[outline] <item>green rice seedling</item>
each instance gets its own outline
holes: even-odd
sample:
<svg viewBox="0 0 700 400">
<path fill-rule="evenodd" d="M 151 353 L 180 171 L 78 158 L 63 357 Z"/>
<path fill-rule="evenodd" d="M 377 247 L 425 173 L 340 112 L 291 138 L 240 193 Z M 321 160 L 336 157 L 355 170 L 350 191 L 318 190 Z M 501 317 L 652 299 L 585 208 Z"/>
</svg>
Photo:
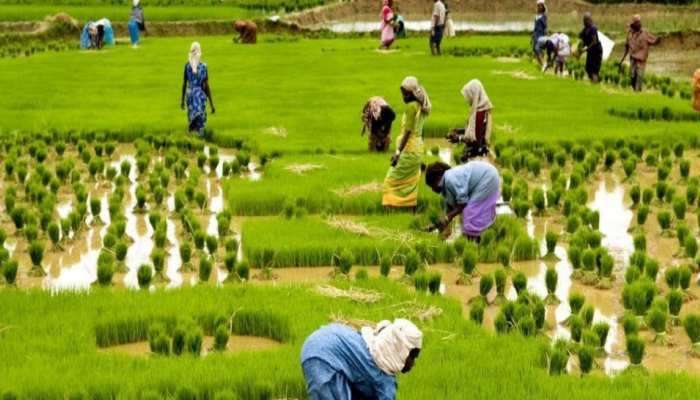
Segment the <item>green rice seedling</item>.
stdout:
<svg viewBox="0 0 700 400">
<path fill-rule="evenodd" d="M 625 336 L 631 336 L 639 334 L 640 328 L 639 319 L 635 315 L 631 313 L 625 313 L 623 316 L 621 325 L 622 325 Z"/>
<path fill-rule="evenodd" d="M 206 236 L 205 232 L 201 230 L 198 230 L 194 232 L 193 239 L 196 249 L 202 251 L 204 248 L 205 244 Z"/>
<path fill-rule="evenodd" d="M 468 243 L 463 252 L 461 259 L 461 265 L 462 273 L 460 277 L 464 284 L 471 284 L 471 278 L 475 275 L 477 262 L 479 258 L 478 251 L 477 247 L 471 243 Z"/>
<path fill-rule="evenodd" d="M 693 273 L 690 267 L 686 264 L 679 266 L 679 273 L 680 277 L 679 279 L 680 287 L 686 294 L 690 295 L 688 292 L 692 278 Z"/>
<path fill-rule="evenodd" d="M 512 278 L 512 284 L 518 295 L 522 292 L 524 292 L 527 288 L 527 277 L 521 272 L 517 272 Z"/>
<path fill-rule="evenodd" d="M 572 215 L 566 218 L 566 230 L 569 234 L 573 234 L 581 225 L 581 221 L 579 217 L 576 215 Z"/>
<path fill-rule="evenodd" d="M 428 288 L 431 294 L 435 295 L 440 294 L 440 290 L 442 278 L 441 274 L 437 273 L 433 273 L 429 275 L 428 280 Z"/>
<path fill-rule="evenodd" d="M 245 281 L 249 280 L 250 276 L 250 268 L 248 262 L 244 260 L 242 260 L 236 264 L 236 273 L 240 279 Z"/>
<path fill-rule="evenodd" d="M 598 339 L 596 346 L 595 346 L 600 354 L 603 354 L 605 350 L 604 350 L 610 330 L 610 326 L 605 322 L 600 322 L 592 325 L 592 330 L 596 335 Z"/>
<path fill-rule="evenodd" d="M 630 198 L 632 202 L 632 208 L 636 208 L 639 203 L 641 199 L 641 189 L 639 185 L 634 185 L 630 190 Z"/>
<path fill-rule="evenodd" d="M 216 236 L 211 235 L 207 235 L 206 239 L 206 243 L 207 251 L 209 252 L 210 256 L 215 257 L 216 253 L 218 249 L 218 240 Z"/>
<path fill-rule="evenodd" d="M 673 210 L 677 220 L 681 221 L 685 219 L 685 217 L 687 206 L 686 199 L 680 196 L 674 196 L 672 203 Z"/>
<path fill-rule="evenodd" d="M 475 301 L 470 305 L 469 314 L 469 319 L 479 325 L 483 323 L 484 314 L 486 305 L 483 301 Z"/>
<path fill-rule="evenodd" d="M 218 326 L 215 330 L 214 335 L 214 349 L 217 351 L 222 351 L 226 350 L 229 339 L 229 330 L 227 326 L 222 324 Z"/>
<path fill-rule="evenodd" d="M 650 211 L 649 207 L 645 204 L 637 208 L 636 218 L 637 224 L 637 226 L 642 227 L 643 227 L 648 217 L 649 211 Z"/>
<path fill-rule="evenodd" d="M 650 205 L 652 200 L 653 200 L 654 195 L 654 191 L 650 188 L 645 188 L 642 193 L 642 203 L 645 205 Z"/>
<path fill-rule="evenodd" d="M 629 180 L 632 176 L 636 168 L 636 159 L 632 158 L 629 158 L 623 162 L 623 169 L 627 179 Z"/>
<path fill-rule="evenodd" d="M 153 271 L 151 266 L 147 264 L 142 264 L 137 271 L 137 278 L 138 284 L 141 289 L 148 289 L 151 283 L 153 275 Z"/>
<path fill-rule="evenodd" d="M 670 173 L 670 168 L 664 165 L 661 165 L 657 170 L 657 177 L 659 181 L 663 181 L 665 182 L 668 177 Z"/>
<path fill-rule="evenodd" d="M 594 361 L 594 349 L 589 346 L 584 346 L 578 350 L 579 367 L 582 375 L 586 375 L 592 370 Z"/>
<path fill-rule="evenodd" d="M 605 153 L 604 161 L 604 165 L 606 170 L 611 170 L 615 163 L 617 159 L 617 152 L 614 150 L 610 150 Z"/>
<path fill-rule="evenodd" d="M 546 319 L 546 309 L 545 304 L 539 297 L 535 296 L 530 296 L 531 308 L 533 317 L 537 331 L 543 330 L 545 325 Z"/>
<path fill-rule="evenodd" d="M 528 158 L 528 168 L 529 172 L 531 172 L 534 177 L 539 177 L 541 170 L 541 165 L 540 161 L 537 157 L 533 156 Z"/>
<path fill-rule="evenodd" d="M 205 209 L 207 204 L 207 201 L 206 194 L 200 191 L 195 192 L 195 202 L 199 208 L 202 213 Z"/>
<path fill-rule="evenodd" d="M 591 327 L 593 319 L 595 314 L 595 310 L 593 306 L 589 304 L 585 304 L 581 310 L 580 315 L 584 323 L 585 328 L 586 327 Z"/>
<path fill-rule="evenodd" d="M 165 251 L 160 248 L 154 248 L 151 253 L 150 257 L 154 268 L 155 274 L 154 278 L 158 281 L 164 281 L 166 277 L 165 277 L 164 273 L 165 259 Z"/>
<path fill-rule="evenodd" d="M 667 341 L 666 340 L 666 332 L 668 316 L 667 309 L 663 309 L 659 307 L 652 307 L 647 314 L 646 319 L 647 325 L 653 329 L 655 333 L 654 343 L 665 345 Z"/>
<path fill-rule="evenodd" d="M 494 284 L 494 277 L 490 274 L 485 274 L 487 275 L 482 275 L 480 280 L 479 287 L 480 297 L 484 303 L 489 304 L 487 297 L 492 288 Z"/>
<path fill-rule="evenodd" d="M 413 280 L 414 286 L 417 292 L 425 293 L 428 289 L 428 277 L 426 273 L 417 273 L 413 275 Z"/>
<path fill-rule="evenodd" d="M 632 310 L 642 323 L 643 321 L 643 317 L 650 307 L 656 292 L 656 288 L 652 281 L 639 279 L 639 280 L 627 285 L 623 289 L 623 305 L 628 309 Z"/>
<path fill-rule="evenodd" d="M 602 241 L 602 234 L 598 231 L 594 231 L 592 230 L 588 232 L 586 236 L 586 240 L 589 246 L 593 249 L 598 249 L 601 247 Z"/>
<path fill-rule="evenodd" d="M 0 228 L 0 247 L 2 247 L 5 243 L 7 238 L 7 234 L 5 230 L 2 228 Z"/>
<path fill-rule="evenodd" d="M 235 253 L 226 252 L 224 256 L 224 266 L 226 270 L 227 270 L 229 274 L 235 272 L 236 260 L 237 262 L 236 257 L 237 258 Z"/>
<path fill-rule="evenodd" d="M 657 221 L 659 225 L 659 226 L 662 230 L 662 234 L 664 233 L 668 233 L 668 231 L 671 225 L 671 214 L 667 211 L 663 210 L 665 211 L 660 211 L 657 215 Z"/>
<path fill-rule="evenodd" d="M 205 257 L 200 257 L 199 262 L 199 283 L 205 283 L 209 281 L 213 267 L 211 260 Z"/>
<path fill-rule="evenodd" d="M 345 275 L 348 275 L 354 263 L 354 256 L 352 252 L 347 249 L 343 249 L 337 257 L 336 262 L 336 267 L 338 268 L 339 272 Z M 417 264 L 410 274 L 407 266 L 406 275 L 412 275 L 418 268 Z M 407 258 L 407 263 L 410 256 L 410 254 Z"/>
<path fill-rule="evenodd" d="M 698 356 L 700 355 L 700 315 L 694 313 L 692 314 L 688 314 L 683 321 L 683 326 L 686 333 L 690 340 L 691 344 L 691 354 Z"/>
<path fill-rule="evenodd" d="M 6 285 L 14 285 L 15 283 L 19 265 L 17 261 L 9 259 L 5 261 L 0 269 L 4 278 Z"/>
<path fill-rule="evenodd" d="M 672 185 L 669 185 L 665 194 L 664 201 L 665 202 L 671 204 L 673 199 L 676 195 L 676 187 Z"/>
<path fill-rule="evenodd" d="M 494 273 L 494 279 L 496 290 L 497 295 L 494 301 L 495 304 L 503 304 L 506 300 L 505 293 L 507 281 L 507 275 L 505 269 L 497 269 Z"/>
<path fill-rule="evenodd" d="M 689 185 L 686 190 L 686 200 L 688 205 L 693 207 L 696 203 L 698 196 L 698 186 L 694 185 Z"/>
<path fill-rule="evenodd" d="M 668 184 L 664 181 L 658 181 L 655 186 L 655 190 L 656 196 L 659 202 L 662 202 L 665 196 L 668 189 Z"/>
<path fill-rule="evenodd" d="M 644 356 L 645 348 L 645 344 L 643 340 L 634 334 L 633 336 L 628 336 L 626 340 L 626 347 L 628 355 L 630 362 L 633 366 L 637 366 L 641 365 Z"/>
<path fill-rule="evenodd" d="M 53 245 L 54 250 L 55 249 L 59 248 L 60 234 L 61 233 L 60 228 L 58 224 L 54 222 L 51 222 L 48 227 L 47 229 L 48 233 L 48 235 Z"/>
<path fill-rule="evenodd" d="M 516 199 L 513 204 L 513 208 L 515 213 L 518 218 L 525 218 L 529 212 L 530 208 L 530 203 L 526 200 L 520 199 Z"/>
<path fill-rule="evenodd" d="M 366 268 L 359 268 L 355 273 L 355 280 L 358 281 L 367 281 L 369 278 L 368 272 Z M 429 286 L 429 280 L 428 282 L 428 288 Z"/>
<path fill-rule="evenodd" d="M 196 356 L 200 355 L 203 342 L 203 333 L 201 328 L 197 326 L 193 325 L 188 331 L 185 338 L 185 347 L 188 352 Z"/>
<path fill-rule="evenodd" d="M 645 252 L 646 251 L 640 250 L 642 251 L 636 250 L 638 251 L 634 251 L 630 257 L 630 265 L 636 267 L 636 268 L 640 273 L 642 271 L 646 262 L 647 256 Z"/>
<path fill-rule="evenodd" d="M 569 327 L 571 335 L 571 340 L 576 343 L 580 343 L 583 333 L 584 327 L 584 323 L 582 319 L 579 315 L 574 314 L 569 317 L 568 322 Z"/>
<path fill-rule="evenodd" d="M 20 206 L 14 208 L 10 214 L 12 220 L 18 233 L 21 232 L 25 225 L 25 217 L 27 212 L 26 208 Z"/>
<path fill-rule="evenodd" d="M 27 241 L 31 242 L 37 240 L 39 236 L 39 232 L 38 227 L 33 223 L 31 223 L 26 225 L 23 231 L 25 237 Z"/>
<path fill-rule="evenodd" d="M 557 260 L 558 258 L 555 253 L 557 242 L 560 236 L 556 232 L 548 230 L 545 235 L 545 240 L 546 244 L 547 252 L 545 259 L 553 260 Z"/>
<path fill-rule="evenodd" d="M 682 306 L 684 302 L 684 293 L 679 290 L 671 290 L 667 295 L 667 299 L 669 312 L 671 319 L 671 324 L 674 326 L 680 326 L 680 320 L 679 316 Z"/>
<path fill-rule="evenodd" d="M 548 371 L 550 376 L 558 376 L 566 374 L 569 355 L 567 350 L 561 346 L 554 346 L 551 350 L 549 357 L 549 364 Z"/>
<path fill-rule="evenodd" d="M 539 247 L 537 241 L 527 235 L 523 234 L 517 237 L 513 243 L 513 250 L 512 257 L 513 261 L 525 261 L 532 260 L 536 259 L 539 255 Z"/>
<path fill-rule="evenodd" d="M 551 267 L 548 267 L 545 274 L 545 283 L 548 295 L 545 299 L 545 303 L 552 305 L 559 304 L 560 302 L 556 295 L 556 290 L 558 282 L 558 274 L 555 268 Z"/>
<path fill-rule="evenodd" d="M 509 247 L 505 244 L 500 244 L 497 248 L 497 259 L 500 264 L 505 268 L 509 268 L 511 265 L 510 258 L 511 260 L 511 251 Z"/>
<path fill-rule="evenodd" d="M 114 267 L 113 262 L 105 261 L 102 262 L 98 262 L 97 269 L 97 280 L 100 286 L 108 286 L 112 284 L 112 280 L 114 273 Z"/>
<path fill-rule="evenodd" d="M 132 165 L 128 160 L 123 160 L 120 164 L 120 172 L 122 176 L 129 177 Z"/>
<path fill-rule="evenodd" d="M 547 201 L 547 205 L 549 208 L 553 208 L 555 209 L 559 207 L 560 202 L 563 190 L 559 187 L 554 187 L 552 188 L 546 192 Z"/>
<path fill-rule="evenodd" d="M 546 201 L 544 191 L 540 188 L 534 188 L 532 195 L 532 200 L 534 207 L 535 205 L 537 215 L 543 215 L 546 208 Z"/>
<path fill-rule="evenodd" d="M 681 159 L 679 163 L 679 167 L 680 175 L 682 179 L 686 179 L 689 177 L 691 164 L 689 163 L 691 162 L 685 159 Z"/>
<path fill-rule="evenodd" d="M 645 262 L 644 268 L 644 272 L 647 277 L 653 282 L 655 282 L 660 268 L 659 264 L 656 260 L 651 258 L 647 258 Z"/>
<path fill-rule="evenodd" d="M 528 337 L 534 336 L 537 332 L 536 323 L 532 315 L 527 315 L 518 321 L 518 327 L 520 332 L 523 336 Z"/>
<path fill-rule="evenodd" d="M 680 269 L 677 267 L 672 266 L 672 267 L 667 268 L 664 275 L 665 281 L 670 289 L 678 289 L 680 286 Z"/>
<path fill-rule="evenodd" d="M 142 186 L 139 185 L 136 189 L 135 194 L 136 200 L 136 204 L 133 212 L 140 213 L 144 212 L 146 208 L 147 198 L 147 194 L 145 190 Z"/>
<path fill-rule="evenodd" d="M 117 243 L 117 239 L 114 234 L 107 232 L 103 238 L 103 246 L 108 249 L 113 250 Z"/>
<path fill-rule="evenodd" d="M 599 288 L 611 288 L 612 284 L 611 280 L 614 267 L 614 260 L 612 256 L 607 253 L 600 257 L 599 274 L 601 280 L 599 284 Z"/>
<path fill-rule="evenodd" d="M 583 269 L 587 271 L 593 271 L 595 268 L 597 255 L 595 250 L 591 249 L 587 249 L 583 251 L 582 258 Z"/>
<path fill-rule="evenodd" d="M 46 274 L 44 270 L 41 265 L 44 255 L 44 246 L 43 242 L 37 240 L 33 240 L 30 244 L 28 250 L 32 264 L 32 268 L 31 273 L 35 276 L 43 276 Z"/>
<path fill-rule="evenodd" d="M 387 255 L 383 255 L 380 260 L 380 275 L 384 277 L 388 277 L 391 271 L 392 263 L 391 256 Z"/>
<path fill-rule="evenodd" d="M 570 292 L 568 300 L 572 315 L 578 315 L 582 308 L 585 303 L 585 297 L 581 294 L 577 292 Z"/>
<path fill-rule="evenodd" d="M 187 327 L 183 321 L 178 323 L 173 331 L 171 346 L 172 352 L 174 355 L 178 356 L 184 353 L 186 344 Z"/>
</svg>

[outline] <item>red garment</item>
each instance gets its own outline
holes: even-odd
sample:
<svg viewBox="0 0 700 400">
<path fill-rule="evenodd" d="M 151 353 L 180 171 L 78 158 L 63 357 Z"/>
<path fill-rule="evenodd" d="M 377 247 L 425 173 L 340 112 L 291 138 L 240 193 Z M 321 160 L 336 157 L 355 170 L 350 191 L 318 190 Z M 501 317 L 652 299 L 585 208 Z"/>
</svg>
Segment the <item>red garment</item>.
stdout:
<svg viewBox="0 0 700 400">
<path fill-rule="evenodd" d="M 481 143 L 486 140 L 485 136 L 486 136 L 488 120 L 488 110 L 484 110 L 486 111 L 481 111 L 477 112 L 476 117 L 475 135 L 477 143 Z"/>
</svg>

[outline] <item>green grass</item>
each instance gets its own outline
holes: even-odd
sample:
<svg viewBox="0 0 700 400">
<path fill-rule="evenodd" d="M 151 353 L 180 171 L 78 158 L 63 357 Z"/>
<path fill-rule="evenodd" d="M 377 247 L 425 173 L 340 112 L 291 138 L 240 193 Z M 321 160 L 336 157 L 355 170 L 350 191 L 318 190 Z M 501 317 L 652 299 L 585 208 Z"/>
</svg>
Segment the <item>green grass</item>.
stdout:
<svg viewBox="0 0 700 400">
<path fill-rule="evenodd" d="M 324 211 L 336 213 L 357 214 L 383 212 L 381 186 L 389 166 L 389 158 L 386 154 L 376 155 L 325 155 L 292 156 L 273 160 L 265 169 L 263 179 L 259 181 L 252 181 L 245 179 L 234 179 L 226 181 L 224 188 L 230 211 L 237 215 L 272 215 L 281 213 L 287 204 L 296 202 L 300 198 L 308 212 L 317 213 Z M 419 205 L 422 209 L 429 205 L 440 205 L 440 200 L 421 179 L 419 186 Z M 352 188 L 373 183 L 379 191 L 363 191 L 352 193 Z M 306 166 L 315 168 L 302 173 L 294 173 L 292 168 Z"/>
<path fill-rule="evenodd" d="M 399 378 L 399 399 L 422 400 L 428 398 L 454 399 L 473 398 L 546 398 L 593 399 L 603 397 L 613 399 L 661 398 L 671 393 L 678 399 L 692 398 L 700 389 L 700 382 L 683 374 L 660 374 L 642 378 L 632 375 L 612 379 L 590 376 L 583 379 L 573 376 L 549 377 L 544 369 L 538 367 L 538 340 L 512 336 L 493 336 L 470 322 L 463 320 L 459 303 L 434 296 L 412 295 L 397 285 L 374 280 L 361 284 L 385 294 L 379 303 L 370 305 L 321 297 L 305 286 L 271 288 L 244 286 L 217 288 L 204 287 L 152 293 L 95 290 L 91 295 L 65 294 L 53 296 L 46 292 L 10 290 L 0 291 L 0 320 L 6 328 L 0 335 L 0 374 L 0 392 L 12 391 L 28 398 L 56 399 L 79 395 L 103 398 L 137 398 L 144 390 L 172 396 L 178 388 L 189 387 L 206 400 L 221 390 L 232 389 L 243 399 L 267 399 L 285 397 L 305 398 L 298 353 L 306 336 L 326 322 L 331 314 L 374 320 L 404 316 L 393 305 L 415 299 L 421 304 L 433 304 L 443 308 L 443 314 L 434 321 L 420 324 L 425 333 L 424 347 L 414 371 Z M 188 356 L 140 358 L 100 353 L 96 347 L 94 325 L 105 318 L 127 318 L 136 313 L 192 315 L 207 310 L 219 310 L 227 307 L 239 307 L 243 309 L 274 309 L 289 320 L 292 336 L 290 343 L 264 353 L 212 354 L 199 360 Z"/>
<path fill-rule="evenodd" d="M 361 107 L 370 95 L 384 95 L 400 114 L 402 108 L 398 86 L 405 75 L 417 75 L 429 92 L 434 108 L 426 123 L 426 134 L 441 136 L 450 127 L 462 126 L 468 111 L 459 90 L 470 78 L 478 78 L 483 81 L 494 104 L 494 134 L 497 139 L 568 139 L 616 137 L 630 132 L 640 136 L 683 135 L 697 132 L 697 124 L 686 122 L 673 123 L 620 120 L 606 113 L 609 108 L 670 107 L 678 110 L 690 108 L 687 102 L 652 93 L 637 95 L 624 91 L 612 94 L 588 83 L 548 76 L 534 80 L 517 79 L 508 74 L 519 70 L 540 78 L 535 66 L 528 62 L 504 63 L 492 58 L 429 57 L 424 37 L 415 37 L 399 43 L 400 51 L 388 54 L 375 52 L 376 39 L 356 39 L 316 40 L 287 37 L 263 36 L 258 46 L 232 46 L 229 37 L 198 37 L 203 47 L 203 59 L 208 65 L 217 114 L 209 116 L 209 125 L 218 136 L 254 138 L 264 151 L 302 152 L 317 149 L 360 152 L 366 150 L 366 139 L 359 136 Z M 66 52 L 0 60 L 0 85 L 15 95 L 0 98 L 0 130 L 116 130 L 183 131 L 186 126 L 186 116 L 178 107 L 182 73 L 192 39 L 176 38 L 159 39 L 148 38 L 137 51 L 122 45 L 100 52 Z M 509 46 L 529 39 L 524 36 L 467 36 L 448 41 L 444 46 Z M 288 137 L 269 135 L 269 127 L 285 128 Z"/>
<path fill-rule="evenodd" d="M 41 21 L 47 16 L 63 12 L 82 22 L 99 19 L 104 17 L 113 22 L 128 22 L 131 10 L 130 5 L 103 5 L 97 4 L 87 5 L 53 4 L 40 3 L 28 5 L 4 4 L 0 5 L 0 21 Z M 247 9 L 236 6 L 205 6 L 175 5 L 173 6 L 146 6 L 145 10 L 146 22 L 181 21 L 208 20 L 230 20 L 244 18 L 252 18 L 261 17 L 267 13 L 262 10 Z"/>
</svg>

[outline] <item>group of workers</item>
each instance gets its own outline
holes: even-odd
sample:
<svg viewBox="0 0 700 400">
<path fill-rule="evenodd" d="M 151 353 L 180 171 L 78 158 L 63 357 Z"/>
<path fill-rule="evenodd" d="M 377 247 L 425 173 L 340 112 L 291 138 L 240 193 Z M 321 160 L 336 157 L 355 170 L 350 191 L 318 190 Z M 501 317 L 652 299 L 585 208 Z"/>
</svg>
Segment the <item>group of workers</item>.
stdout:
<svg viewBox="0 0 700 400">
<path fill-rule="evenodd" d="M 544 71 L 553 66 L 556 74 L 562 74 L 565 67 L 567 58 L 573 54 L 569 37 L 565 33 L 559 32 L 549 35 L 547 9 L 545 0 L 537 0 L 536 5 L 537 9 L 532 36 L 532 48 L 536 59 Z M 636 91 L 642 91 L 643 87 L 644 73 L 649 55 L 650 46 L 658 44 L 661 40 L 643 28 L 640 15 L 634 15 L 628 27 L 624 53 L 618 65 L 621 68 L 625 60 L 629 55 L 631 88 Z M 593 20 L 591 13 L 585 12 L 583 18 L 583 28 L 579 35 L 580 42 L 576 54 L 579 55 L 586 54 L 585 70 L 591 82 L 596 83 L 600 82 L 600 70 L 602 65 L 604 53 L 602 42 L 604 36 L 599 31 Z M 542 58 L 546 50 L 546 59 Z"/>
<path fill-rule="evenodd" d="M 406 31 L 405 22 L 402 16 L 396 12 L 392 0 L 384 0 L 380 14 L 380 49 L 388 50 L 397 38 L 401 38 L 406 36 Z M 433 55 L 441 55 L 441 43 L 445 33 L 454 37 L 454 28 L 449 17 L 449 10 L 446 4 L 443 0 L 434 0 L 430 24 L 429 46 Z"/>
</svg>

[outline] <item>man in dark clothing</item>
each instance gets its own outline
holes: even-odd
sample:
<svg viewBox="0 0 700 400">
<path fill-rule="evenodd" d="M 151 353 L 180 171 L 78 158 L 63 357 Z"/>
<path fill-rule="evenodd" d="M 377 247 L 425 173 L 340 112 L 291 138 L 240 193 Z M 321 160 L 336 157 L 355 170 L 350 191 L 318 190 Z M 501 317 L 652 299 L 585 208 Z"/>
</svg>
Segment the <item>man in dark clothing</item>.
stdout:
<svg viewBox="0 0 700 400">
<path fill-rule="evenodd" d="M 586 52 L 586 71 L 589 78 L 593 83 L 598 83 L 600 79 L 599 75 L 602 63 L 603 49 L 598 37 L 598 31 L 592 19 L 591 13 L 584 13 L 583 21 L 584 27 L 579 36 L 581 40 L 582 48 L 581 50 Z"/>
</svg>

